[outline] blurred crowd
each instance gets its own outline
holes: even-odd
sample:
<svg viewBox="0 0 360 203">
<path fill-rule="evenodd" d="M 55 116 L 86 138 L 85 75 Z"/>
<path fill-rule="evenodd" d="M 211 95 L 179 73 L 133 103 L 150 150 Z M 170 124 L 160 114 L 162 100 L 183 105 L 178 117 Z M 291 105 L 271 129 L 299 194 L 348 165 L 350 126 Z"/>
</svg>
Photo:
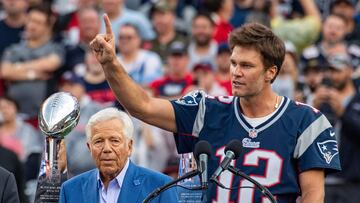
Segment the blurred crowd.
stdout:
<svg viewBox="0 0 360 203">
<path fill-rule="evenodd" d="M 309 105 L 323 112 L 335 128 L 338 141 L 343 172 L 326 177 L 327 199 L 350 198 L 349 192 L 357 193 L 360 187 L 360 79 L 360 1 L 354 0 L 170 0 L 1 0 L 0 11 L 0 139 L 0 165 L 15 174 L 22 203 L 32 201 L 44 145 L 44 137 L 39 130 L 37 117 L 42 102 L 50 95 L 58 91 L 70 92 L 79 100 L 81 111 L 80 124 L 65 138 L 69 175 L 73 176 L 95 167 L 86 145 L 85 126 L 90 116 L 101 109 L 110 106 L 121 108 L 105 79 L 101 66 L 89 49 L 89 43 L 97 34 L 105 31 L 102 14 L 107 13 L 112 23 L 119 59 L 130 76 L 147 90 L 149 94 L 164 98 L 175 99 L 194 89 L 202 89 L 212 96 L 231 95 L 230 66 L 229 57 L 231 53 L 227 43 L 228 33 L 247 22 L 257 22 L 270 27 L 286 44 L 286 57 L 278 77 L 272 87 L 279 94 Z M 134 119 L 135 127 L 134 148 L 131 160 L 138 164 L 176 177 L 179 160 L 172 134 Z"/>
</svg>

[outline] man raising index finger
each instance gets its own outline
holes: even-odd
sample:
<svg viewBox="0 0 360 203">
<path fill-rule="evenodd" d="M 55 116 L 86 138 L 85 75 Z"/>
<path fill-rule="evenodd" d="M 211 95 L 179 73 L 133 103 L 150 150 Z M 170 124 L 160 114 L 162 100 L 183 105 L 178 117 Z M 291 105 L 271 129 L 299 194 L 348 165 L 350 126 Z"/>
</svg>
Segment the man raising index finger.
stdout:
<svg viewBox="0 0 360 203">
<path fill-rule="evenodd" d="M 276 197 L 279 202 L 295 202 L 298 196 L 302 197 L 301 202 L 323 202 L 324 194 L 324 172 L 340 170 L 339 158 L 335 136 L 331 136 L 334 131 L 325 116 L 317 110 L 276 94 L 271 88 L 271 84 L 276 78 L 283 63 L 285 52 L 284 43 L 268 28 L 262 25 L 252 23 L 244 25 L 230 34 L 229 39 L 229 44 L 231 48 L 230 69 L 233 97 L 212 97 L 200 91 L 195 91 L 175 101 L 171 101 L 150 97 L 140 86 L 133 82 L 115 56 L 115 50 L 109 42 L 100 34 L 95 40 L 93 50 L 98 49 L 97 43 L 104 49 L 98 57 L 105 73 L 106 78 L 120 103 L 134 116 L 148 123 L 175 133 L 176 144 L 179 153 L 191 152 L 196 142 L 200 140 L 207 140 L 212 145 L 214 153 L 209 161 L 209 174 L 213 173 L 224 156 L 224 147 L 231 139 L 238 139 L 242 141 L 243 152 L 234 166 L 254 178 L 267 187 Z M 240 187 L 238 191 L 231 191 L 216 187 L 212 187 L 208 193 L 208 202 L 239 202 L 243 203 L 262 202 L 263 198 L 260 191 L 256 190 L 250 182 L 242 181 L 228 173 L 222 173 L 218 179 L 227 187 Z M 105 23 L 110 23 L 105 16 Z M 249 188 L 240 188 L 244 186 Z"/>
<path fill-rule="evenodd" d="M 90 42 L 90 46 L 98 61 L 102 64 L 104 64 L 113 61 L 114 59 L 116 60 L 115 44 L 113 32 L 112 30 L 110 21 L 106 13 L 103 17 L 106 27 L 106 33 L 104 34 L 99 34 Z"/>
<path fill-rule="evenodd" d="M 90 45 L 97 59 L 102 65 L 106 77 L 117 98 L 126 109 L 134 116 L 146 122 L 160 127 L 173 132 L 176 132 L 175 116 L 171 105 L 169 101 L 149 97 L 146 92 L 133 81 L 119 62 L 116 57 L 114 37 L 113 34 L 110 21 L 106 13 L 104 16 L 104 20 L 106 27 L 106 34 L 98 34 Z"/>
</svg>

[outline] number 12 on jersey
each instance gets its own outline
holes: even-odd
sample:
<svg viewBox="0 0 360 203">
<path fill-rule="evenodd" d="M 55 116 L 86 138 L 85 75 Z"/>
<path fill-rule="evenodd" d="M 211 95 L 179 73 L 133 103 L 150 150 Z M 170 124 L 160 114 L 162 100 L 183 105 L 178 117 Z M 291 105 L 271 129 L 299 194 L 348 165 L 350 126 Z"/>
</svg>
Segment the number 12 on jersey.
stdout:
<svg viewBox="0 0 360 203">
<path fill-rule="evenodd" d="M 280 183 L 283 163 L 283 159 L 274 151 L 267 150 L 261 149 L 255 149 L 244 155 L 242 166 L 253 167 L 259 167 L 259 160 L 266 160 L 266 166 L 263 175 L 247 174 L 252 178 L 259 182 L 261 184 L 267 187 L 271 187 L 275 185 Z M 254 199 L 255 185 L 247 180 L 241 179 L 239 186 L 242 187 L 248 187 L 246 188 L 239 188 L 237 192 L 238 203 L 253 203 Z M 230 199 L 232 190 L 227 190 L 217 186 L 216 193 L 216 199 L 211 202 L 214 203 L 234 203 Z M 234 174 L 228 171 L 224 171 L 219 177 L 219 181 L 226 187 L 231 188 L 233 184 Z M 220 157 L 220 163 L 225 157 L 224 151 L 225 147 L 220 147 L 216 152 L 216 156 Z M 262 197 L 262 203 L 271 203 L 266 197 Z M 235 166 L 235 160 L 231 161 L 231 166 Z"/>
</svg>

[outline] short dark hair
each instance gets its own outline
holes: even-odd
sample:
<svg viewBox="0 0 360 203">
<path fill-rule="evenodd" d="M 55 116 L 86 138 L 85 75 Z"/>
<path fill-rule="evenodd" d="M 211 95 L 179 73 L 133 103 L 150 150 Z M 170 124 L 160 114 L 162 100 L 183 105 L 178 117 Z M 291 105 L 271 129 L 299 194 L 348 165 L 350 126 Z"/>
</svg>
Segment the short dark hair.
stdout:
<svg viewBox="0 0 360 203">
<path fill-rule="evenodd" d="M 52 10 L 51 5 L 48 3 L 44 3 L 40 4 L 37 4 L 33 6 L 31 6 L 28 10 L 28 12 L 35 11 L 37 11 L 41 13 L 45 14 L 47 21 L 48 24 L 52 26 L 53 26 L 56 20 L 56 17 L 53 11 Z"/>
<path fill-rule="evenodd" d="M 199 18 L 204 18 L 208 20 L 213 27 L 215 24 L 214 20 L 212 19 L 210 14 L 208 12 L 202 11 L 200 12 L 199 12 L 193 17 L 192 22 L 193 23 Z"/>
<path fill-rule="evenodd" d="M 138 35 L 141 39 L 140 31 L 137 25 L 131 22 L 127 22 L 123 24 L 119 29 L 121 29 L 121 27 L 130 27 L 134 29 L 137 36 Z"/>
<path fill-rule="evenodd" d="M 2 95 L 4 96 L 0 96 L 0 100 L 5 100 L 13 104 L 14 104 L 14 105 L 16 109 L 17 112 L 19 109 L 20 108 L 18 103 L 15 99 L 8 95 Z"/>
<path fill-rule="evenodd" d="M 331 3 L 329 9 L 330 7 L 330 13 L 332 13 L 334 8 L 339 5 L 343 4 L 349 7 L 351 7 L 355 9 L 354 5 L 348 0 L 336 0 Z"/>
<path fill-rule="evenodd" d="M 248 23 L 236 29 L 230 33 L 229 37 L 229 41 L 230 49 L 233 50 L 235 46 L 240 46 L 251 47 L 258 51 L 262 57 L 262 61 L 265 67 L 265 70 L 273 66 L 276 66 L 278 70 L 275 76 L 271 81 L 271 83 L 274 81 L 280 71 L 285 55 L 285 47 L 284 42 L 273 33 L 270 28 L 267 27 L 258 23 Z"/>
</svg>

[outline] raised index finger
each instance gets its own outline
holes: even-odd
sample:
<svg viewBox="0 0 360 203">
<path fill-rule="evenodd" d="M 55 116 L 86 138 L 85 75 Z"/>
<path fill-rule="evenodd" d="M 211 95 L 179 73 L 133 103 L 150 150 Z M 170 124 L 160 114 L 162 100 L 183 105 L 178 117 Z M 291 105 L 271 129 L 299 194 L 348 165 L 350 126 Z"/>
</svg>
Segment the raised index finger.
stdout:
<svg viewBox="0 0 360 203">
<path fill-rule="evenodd" d="M 111 25 L 109 18 L 107 14 L 104 14 L 103 18 L 104 18 L 105 25 L 106 29 L 106 34 L 109 35 L 113 35 L 113 33 Z"/>
</svg>

